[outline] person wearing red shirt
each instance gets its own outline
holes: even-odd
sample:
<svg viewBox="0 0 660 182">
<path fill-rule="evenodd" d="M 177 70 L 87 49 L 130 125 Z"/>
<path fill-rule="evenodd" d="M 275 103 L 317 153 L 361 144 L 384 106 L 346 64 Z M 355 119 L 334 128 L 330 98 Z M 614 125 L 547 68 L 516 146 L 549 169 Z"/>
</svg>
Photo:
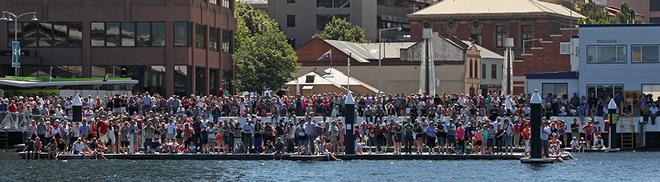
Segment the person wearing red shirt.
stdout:
<svg viewBox="0 0 660 182">
<path fill-rule="evenodd" d="M 9 112 L 13 112 L 13 113 L 17 112 L 18 108 L 17 110 L 17 106 L 15 102 L 13 101 L 12 101 L 8 108 Z"/>
<path fill-rule="evenodd" d="M 524 141 L 525 147 L 525 157 L 529 157 L 529 153 L 531 149 L 530 146 L 530 137 L 531 127 L 530 129 L 529 125 L 524 125 L 524 129 L 523 129 L 521 134 Z"/>
</svg>

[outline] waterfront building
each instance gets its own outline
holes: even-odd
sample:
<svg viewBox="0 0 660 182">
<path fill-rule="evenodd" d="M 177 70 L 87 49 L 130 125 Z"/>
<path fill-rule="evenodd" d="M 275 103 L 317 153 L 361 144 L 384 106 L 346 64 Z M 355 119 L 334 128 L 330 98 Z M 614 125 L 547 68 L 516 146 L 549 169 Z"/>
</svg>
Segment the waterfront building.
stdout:
<svg viewBox="0 0 660 182">
<path fill-rule="evenodd" d="M 32 16 L 19 19 L 19 28 L 15 31 L 13 22 L 0 22 L 0 48 L 5 54 L 0 55 L 0 75 L 4 76 L 16 74 L 10 66 L 9 42 L 14 41 L 14 32 L 17 32 L 25 54 L 21 60 L 21 67 L 19 72 L 21 76 L 54 77 L 129 77 L 140 82 L 133 89 L 138 92 L 146 91 L 168 95 L 205 94 L 216 93 L 221 89 L 231 89 L 233 36 L 235 28 L 234 0 L 102 0 L 0 0 L 0 9 L 20 13 L 32 11 L 37 12 L 38 22 L 29 21 Z"/>
</svg>

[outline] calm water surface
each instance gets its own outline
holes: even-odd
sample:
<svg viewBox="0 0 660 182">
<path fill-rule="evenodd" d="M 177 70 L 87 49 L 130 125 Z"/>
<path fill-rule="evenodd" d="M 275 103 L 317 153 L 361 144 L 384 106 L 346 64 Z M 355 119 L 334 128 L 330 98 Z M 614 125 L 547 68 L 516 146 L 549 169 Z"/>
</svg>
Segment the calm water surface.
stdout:
<svg viewBox="0 0 660 182">
<path fill-rule="evenodd" d="M 619 181 L 660 181 L 660 152 L 638 152 L 636 153 L 596 153 L 574 154 L 579 160 L 570 160 L 565 163 L 541 165 L 530 165 L 522 164 L 518 161 L 492 161 L 484 160 L 462 161 L 351 161 L 319 162 L 270 161 L 140 161 L 118 160 L 98 161 L 90 160 L 46 161 L 0 160 L 0 181 L 192 181 L 475 181 L 579 181 L 596 180 Z"/>
</svg>

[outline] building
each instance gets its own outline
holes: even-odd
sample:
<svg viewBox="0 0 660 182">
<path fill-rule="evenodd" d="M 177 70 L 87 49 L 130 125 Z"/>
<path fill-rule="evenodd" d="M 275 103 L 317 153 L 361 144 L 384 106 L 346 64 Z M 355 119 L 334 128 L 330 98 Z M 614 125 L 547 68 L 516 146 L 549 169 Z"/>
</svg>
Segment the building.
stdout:
<svg viewBox="0 0 660 182">
<path fill-rule="evenodd" d="M 330 93 L 342 94 L 346 93 L 349 88 L 352 93 L 360 95 L 374 95 L 379 93 L 377 89 L 363 82 L 358 80 L 354 77 L 349 77 L 344 73 L 333 68 L 329 68 L 324 70 L 314 70 L 295 79 L 286 83 L 285 86 L 291 95 L 298 94 L 305 96 Z"/>
<path fill-rule="evenodd" d="M 383 43 L 384 48 L 382 48 L 384 57 L 381 63 L 382 67 L 378 66 L 379 44 L 373 43 L 355 43 L 342 41 L 313 39 L 296 50 L 301 66 L 298 76 L 302 76 L 314 70 L 321 70 L 331 67 L 346 74 L 347 61 L 350 57 L 350 75 L 368 85 L 374 86 L 376 89 L 381 88 L 385 94 L 408 94 L 419 93 L 421 85 L 420 66 L 423 58 L 422 54 L 425 47 L 423 41 L 417 42 L 401 42 Z M 480 89 L 480 51 L 478 47 L 457 39 L 440 37 L 436 35 L 430 40 L 435 69 L 436 74 L 434 86 L 437 93 L 477 93 Z M 332 51 L 330 60 L 319 60 L 322 55 Z"/>
<path fill-rule="evenodd" d="M 386 42 L 393 41 L 405 41 L 409 39 L 406 35 L 409 35 L 409 22 L 406 15 L 430 4 L 428 0 L 268 0 L 268 12 L 269 16 L 279 22 L 283 31 L 284 31 L 294 48 L 298 48 L 307 42 L 312 39 L 313 35 L 324 29 L 325 25 L 334 17 L 348 18 L 353 25 L 359 26 L 364 30 L 367 40 L 371 42 L 378 42 L 378 30 L 384 28 L 401 27 L 403 31 L 384 31 L 382 37 Z"/>
<path fill-rule="evenodd" d="M 535 0 L 502 0 L 498 1 L 484 0 L 469 0 L 467 1 L 443 1 L 409 15 L 411 22 L 411 36 L 414 41 L 421 39 L 421 32 L 424 27 L 431 28 L 442 36 L 453 35 L 460 39 L 470 40 L 487 49 L 499 54 L 503 54 L 506 48 L 504 42 L 506 38 L 514 38 L 513 50 L 515 57 L 513 69 L 513 94 L 525 93 L 525 75 L 532 73 L 570 71 L 570 61 L 569 56 L 558 55 L 560 42 L 556 39 L 563 36 L 562 29 L 575 27 L 576 19 L 584 17 L 583 16 L 561 5 Z M 534 50 L 540 47 L 547 47 L 543 44 L 556 44 L 557 50 L 552 50 L 558 53 L 553 54 L 547 50 L 533 54 Z M 525 59 L 544 59 L 544 61 L 529 61 Z"/>
<path fill-rule="evenodd" d="M 660 24 L 660 0 L 607 0 L 607 6 L 609 7 L 620 8 L 621 4 L 625 2 L 637 13 L 643 15 L 644 22 L 651 23 Z"/>
<path fill-rule="evenodd" d="M 175 94 L 182 95 L 193 93 L 205 94 L 217 92 L 221 89 L 231 89 L 233 34 L 235 29 L 234 0 L 142 0 L 138 1 L 126 0 L 0 0 L 0 9 L 20 13 L 33 11 L 37 12 L 38 22 L 29 21 L 32 16 L 20 18 L 17 31 L 24 55 L 21 59 L 20 76 L 45 76 L 62 77 L 94 77 L 115 76 L 130 77 L 139 82 L 134 91 L 146 91 L 169 95 Z M 0 75 L 15 75 L 10 65 L 9 42 L 14 40 L 14 23 L 0 23 L 0 48 L 4 53 L 0 55 Z"/>
<path fill-rule="evenodd" d="M 502 90 L 503 71 L 504 67 L 505 57 L 482 47 L 478 45 L 474 44 L 475 47 L 479 50 L 480 54 L 480 67 L 479 71 L 480 75 L 480 94 L 485 95 L 488 93 L 500 93 Z M 471 42 L 463 41 L 467 44 Z"/>
</svg>

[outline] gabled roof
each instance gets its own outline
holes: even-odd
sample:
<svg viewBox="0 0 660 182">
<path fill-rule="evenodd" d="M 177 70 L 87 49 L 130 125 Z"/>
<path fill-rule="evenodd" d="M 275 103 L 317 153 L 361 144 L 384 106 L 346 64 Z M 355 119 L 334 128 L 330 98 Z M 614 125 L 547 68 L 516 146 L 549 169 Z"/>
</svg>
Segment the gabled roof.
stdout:
<svg viewBox="0 0 660 182">
<path fill-rule="evenodd" d="M 379 90 L 361 81 L 356 79 L 353 77 L 349 77 L 340 71 L 333 68 L 329 68 L 322 71 L 323 72 L 312 71 L 293 80 L 286 83 L 286 85 L 294 85 L 298 84 L 303 85 L 333 85 L 340 88 L 346 90 L 345 86 L 346 86 L 350 78 L 350 86 L 362 86 L 374 92 L 378 92 Z M 307 76 L 314 76 L 314 79 L 312 83 L 306 83 Z"/>
<path fill-rule="evenodd" d="M 553 15 L 573 19 L 584 18 L 584 16 L 561 5 L 535 0 L 445 0 L 409 15 L 411 17 L 448 17 L 475 16 L 502 15 L 506 14 L 513 15 L 522 15 L 526 14 L 531 15 Z"/>
<path fill-rule="evenodd" d="M 477 48 L 480 52 L 481 59 L 482 58 L 499 59 L 504 59 L 504 57 L 503 56 L 496 53 L 477 44 L 473 44 L 473 45 L 477 47 Z M 462 41 L 466 44 L 472 44 L 470 41 Z"/>
<path fill-rule="evenodd" d="M 341 51 L 345 54 L 351 56 L 355 60 L 359 62 L 370 62 L 369 60 L 379 60 L 379 46 L 381 46 L 380 50 L 384 52 L 385 55 L 384 58 L 400 58 L 400 49 L 405 48 L 412 46 L 415 42 L 404 42 L 378 43 L 357 43 L 345 41 L 331 40 L 323 40 L 332 46 Z M 384 49 L 382 48 L 384 45 Z"/>
</svg>

